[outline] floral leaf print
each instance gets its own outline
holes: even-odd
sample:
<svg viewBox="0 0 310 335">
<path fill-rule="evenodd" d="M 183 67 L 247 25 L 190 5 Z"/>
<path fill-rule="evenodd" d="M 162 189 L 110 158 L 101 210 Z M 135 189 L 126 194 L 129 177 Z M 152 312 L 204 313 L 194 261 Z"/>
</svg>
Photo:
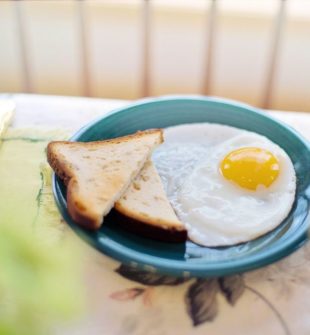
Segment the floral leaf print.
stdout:
<svg viewBox="0 0 310 335">
<path fill-rule="evenodd" d="M 236 301 L 240 298 L 244 291 L 245 287 L 245 285 L 243 279 L 241 275 L 234 275 L 230 276 L 219 278 L 219 283 L 221 291 L 225 297 L 228 303 L 232 305 L 235 305 Z"/>
<path fill-rule="evenodd" d="M 142 288 L 132 288 L 124 290 L 120 291 L 114 292 L 109 296 L 114 300 L 123 301 L 133 300 L 137 297 L 144 293 L 145 290 Z"/>
<path fill-rule="evenodd" d="M 219 289 L 218 279 L 197 279 L 189 288 L 187 292 L 185 300 L 186 300 L 187 311 L 195 327 L 207 321 L 212 321 L 216 317 L 218 310 L 218 306 L 216 296 Z"/>
<path fill-rule="evenodd" d="M 122 264 L 115 271 L 122 276 L 130 280 L 140 283 L 144 285 L 155 286 L 164 285 L 173 286 L 181 284 L 189 280 L 191 278 L 179 278 L 171 276 L 167 276 L 140 270 L 139 269 Z"/>
</svg>

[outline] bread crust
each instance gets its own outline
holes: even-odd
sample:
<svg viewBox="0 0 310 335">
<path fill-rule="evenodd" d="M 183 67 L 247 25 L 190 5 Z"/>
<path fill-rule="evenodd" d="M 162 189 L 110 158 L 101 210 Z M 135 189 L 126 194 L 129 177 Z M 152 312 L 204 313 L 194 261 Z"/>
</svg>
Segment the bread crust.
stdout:
<svg viewBox="0 0 310 335">
<path fill-rule="evenodd" d="M 98 222 L 97 218 L 91 215 L 91 214 L 84 205 L 80 203 L 78 199 L 75 199 L 76 189 L 77 187 L 78 189 L 78 182 L 73 178 L 71 178 L 68 185 L 67 190 L 67 205 L 68 211 L 73 220 L 79 223 L 83 227 L 91 230 L 95 230 L 99 228 L 101 224 L 101 221 Z"/>
<path fill-rule="evenodd" d="M 68 168 L 66 164 L 62 164 L 60 163 L 57 155 L 54 151 L 55 144 L 58 144 L 67 143 L 69 142 L 61 141 L 63 142 L 58 141 L 56 142 L 50 142 L 47 147 L 47 160 L 49 164 L 52 168 L 57 176 L 64 182 L 65 186 L 68 186 L 69 182 L 69 181 L 72 177 L 72 171 Z"/>
<path fill-rule="evenodd" d="M 47 151 L 52 150 L 53 150 L 53 146 L 61 144 L 83 145 L 84 146 L 94 146 L 101 145 L 99 146 L 105 145 L 123 143 L 121 142 L 126 142 L 131 139 L 134 138 L 136 139 L 144 136 L 158 133 L 160 137 L 159 139 L 159 143 L 161 143 L 164 141 L 163 134 L 163 130 L 159 128 L 154 128 L 156 129 L 150 129 L 142 131 L 138 131 L 135 133 L 120 137 L 109 139 L 96 141 L 86 142 L 61 141 L 54 141 L 49 143 L 47 147 Z"/>
</svg>

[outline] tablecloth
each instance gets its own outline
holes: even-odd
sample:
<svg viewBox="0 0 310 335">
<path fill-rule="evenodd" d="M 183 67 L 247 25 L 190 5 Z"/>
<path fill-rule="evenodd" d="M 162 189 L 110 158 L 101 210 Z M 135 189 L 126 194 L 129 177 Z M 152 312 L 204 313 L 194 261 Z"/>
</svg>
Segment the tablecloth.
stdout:
<svg viewBox="0 0 310 335">
<path fill-rule="evenodd" d="M 125 334 L 146 335 L 191 334 L 195 335 L 210 334 L 289 334 L 308 335 L 310 331 L 310 319 L 308 315 L 310 308 L 310 247 L 309 243 L 288 257 L 274 264 L 255 271 L 223 278 L 207 279 L 182 279 L 140 271 L 124 266 L 94 250 L 80 240 L 85 254 L 81 260 L 85 265 L 85 284 L 87 292 L 87 313 L 68 325 L 55 325 L 55 334 L 72 335 L 85 334 L 90 335 L 105 334 L 118 335 Z M 18 220 L 22 215 L 24 224 L 34 225 L 38 234 L 41 230 L 48 231 L 52 241 L 60 240 L 67 234 L 73 234 L 63 221 L 54 204 L 50 180 L 50 171 L 45 159 L 45 148 L 48 141 L 55 139 L 63 139 L 89 121 L 112 110 L 129 103 L 125 101 L 24 95 L 14 95 L 10 97 L 18 104 L 13 124 L 2 138 L 0 150 L 0 198 L 7 197 L 7 206 L 0 202 L 0 219 Z M 304 113 L 268 112 L 288 123 L 310 138 L 310 115 Z M 22 175 L 23 171 L 29 176 L 26 182 Z M 22 178 L 24 185 L 20 187 Z"/>
</svg>

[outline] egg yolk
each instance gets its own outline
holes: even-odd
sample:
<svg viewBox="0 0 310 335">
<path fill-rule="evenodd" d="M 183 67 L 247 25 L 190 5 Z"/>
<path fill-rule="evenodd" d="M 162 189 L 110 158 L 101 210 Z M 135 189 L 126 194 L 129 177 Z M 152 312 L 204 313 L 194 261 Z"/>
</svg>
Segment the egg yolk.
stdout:
<svg viewBox="0 0 310 335">
<path fill-rule="evenodd" d="M 221 161 L 220 169 L 223 176 L 227 179 L 234 182 L 243 188 L 251 190 L 256 190 L 259 185 L 263 185 L 268 188 L 277 178 L 280 170 L 279 161 L 272 153 L 262 148 L 250 147 L 244 147 L 231 152 Z"/>
</svg>

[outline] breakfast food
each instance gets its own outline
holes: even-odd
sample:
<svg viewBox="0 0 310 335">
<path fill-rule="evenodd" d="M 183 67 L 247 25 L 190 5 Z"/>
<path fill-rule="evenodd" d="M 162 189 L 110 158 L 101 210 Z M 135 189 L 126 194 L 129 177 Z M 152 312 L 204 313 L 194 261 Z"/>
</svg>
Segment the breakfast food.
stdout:
<svg viewBox="0 0 310 335">
<path fill-rule="evenodd" d="M 163 142 L 162 130 L 150 130 L 111 140 L 84 143 L 72 142 L 51 142 L 48 147 L 48 161 L 56 173 L 67 186 L 67 201 L 69 213 L 76 222 L 88 228 L 97 229 L 101 226 L 104 217 L 113 207 L 112 216 L 120 225 L 138 234 L 160 240 L 175 242 L 184 242 L 188 236 L 195 243 L 209 247 L 228 246 L 252 240 L 274 229 L 285 219 L 292 207 L 294 201 L 296 185 L 296 178 L 293 165 L 287 154 L 276 144 L 259 134 L 232 127 L 216 124 L 203 123 L 177 126 L 165 129 L 165 143 L 153 152 L 154 147 Z"/>
<path fill-rule="evenodd" d="M 187 236 L 187 232 L 183 224 L 179 221 L 168 200 L 160 178 L 156 169 L 151 160 L 148 160 L 145 164 L 141 172 L 120 199 L 115 203 L 115 207 L 117 216 L 117 221 L 122 224 L 125 228 L 139 233 L 145 236 L 165 241 L 182 242 L 186 240 Z"/>
<path fill-rule="evenodd" d="M 91 229 L 97 229 L 101 226 L 104 216 L 109 213 L 114 204 L 123 194 L 131 183 L 139 173 L 155 147 L 163 141 L 162 130 L 157 129 L 146 131 L 138 132 L 134 134 L 110 140 L 84 143 L 80 142 L 70 142 L 62 141 L 49 143 L 47 150 L 47 155 L 48 161 L 55 172 L 64 182 L 67 187 L 67 201 L 68 211 L 70 215 L 76 222 L 85 227 Z"/>
<path fill-rule="evenodd" d="M 182 125 L 165 129 L 165 142 L 153 155 L 154 161 L 162 178 L 168 196 L 179 218 L 185 224 L 190 239 L 198 244 L 211 247 L 232 245 L 251 240 L 260 236 L 272 230 L 282 222 L 288 214 L 294 202 L 296 183 L 296 178 L 293 165 L 287 154 L 277 145 L 261 135 L 236 128 L 220 125 L 207 123 L 203 124 Z"/>
</svg>

